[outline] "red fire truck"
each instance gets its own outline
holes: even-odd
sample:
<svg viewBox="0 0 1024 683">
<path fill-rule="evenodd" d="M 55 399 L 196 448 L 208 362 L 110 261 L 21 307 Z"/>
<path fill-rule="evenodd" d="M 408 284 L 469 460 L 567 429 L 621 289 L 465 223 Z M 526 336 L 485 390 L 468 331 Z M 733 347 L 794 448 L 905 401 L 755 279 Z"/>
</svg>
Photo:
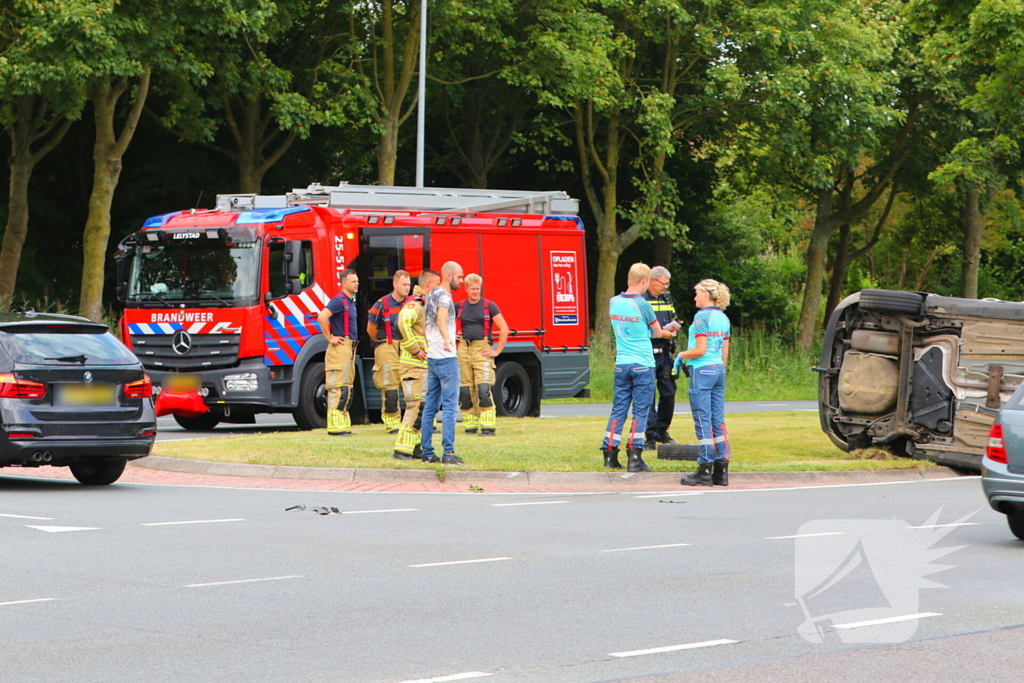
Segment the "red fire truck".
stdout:
<svg viewBox="0 0 1024 683">
<path fill-rule="evenodd" d="M 120 243 L 116 257 L 119 300 L 126 305 L 121 322 L 122 339 L 140 358 L 154 382 L 158 415 L 171 414 L 186 429 L 211 429 L 221 422 L 253 423 L 256 413 L 291 412 L 300 428 L 313 429 L 326 426 L 325 343 L 315 316 L 339 290 L 338 273 L 350 267 L 359 273 L 360 331 L 365 330 L 365 316 L 372 303 L 391 290 L 393 272 L 403 268 L 414 277 L 451 259 L 484 277 L 484 296 L 498 303 L 512 331 L 509 342 L 497 362 L 496 390 L 498 413 L 507 416 L 539 415 L 540 399 L 586 395 L 589 378 L 587 337 L 588 319 L 584 233 L 577 202 L 561 192 L 540 192 L 338 185 L 315 185 L 276 197 L 248 194 L 218 195 L 216 209 L 178 211 L 152 217 Z M 373 352 L 368 338 L 360 339 L 355 413 L 370 417 L 381 408 L 380 392 L 372 385 Z"/>
</svg>

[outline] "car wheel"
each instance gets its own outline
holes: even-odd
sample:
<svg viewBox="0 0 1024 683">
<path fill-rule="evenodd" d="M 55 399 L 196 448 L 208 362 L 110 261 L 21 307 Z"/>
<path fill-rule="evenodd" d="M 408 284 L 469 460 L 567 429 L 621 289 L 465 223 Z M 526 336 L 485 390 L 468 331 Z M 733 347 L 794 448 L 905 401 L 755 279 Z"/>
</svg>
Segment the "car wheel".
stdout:
<svg viewBox="0 0 1024 683">
<path fill-rule="evenodd" d="M 920 293 L 893 290 L 865 289 L 860 292 L 859 307 L 865 310 L 892 313 L 900 313 L 914 315 L 919 315 L 923 312 L 924 298 Z"/>
<path fill-rule="evenodd" d="M 185 417 L 174 414 L 174 420 L 184 429 L 192 431 L 208 431 L 213 429 L 220 423 L 221 419 L 219 414 L 211 411 L 204 414 L 193 417 Z"/>
<path fill-rule="evenodd" d="M 1024 515 L 1007 515 L 1008 524 L 1011 531 L 1018 539 L 1024 540 Z"/>
<path fill-rule="evenodd" d="M 119 479 L 123 472 L 127 462 L 127 458 L 90 458 L 80 460 L 70 465 L 70 469 L 73 475 L 81 484 L 93 486 L 108 485 Z"/>
<path fill-rule="evenodd" d="M 325 367 L 324 362 L 311 362 L 304 368 L 300 384 L 298 405 L 293 412 L 293 416 L 300 429 L 307 430 L 324 429 L 327 425 L 327 397 Z"/>
<path fill-rule="evenodd" d="M 519 363 L 512 361 L 498 363 L 493 391 L 496 401 L 496 411 L 499 416 L 510 417 L 523 417 L 529 414 L 532 404 L 532 387 L 528 373 Z"/>
</svg>

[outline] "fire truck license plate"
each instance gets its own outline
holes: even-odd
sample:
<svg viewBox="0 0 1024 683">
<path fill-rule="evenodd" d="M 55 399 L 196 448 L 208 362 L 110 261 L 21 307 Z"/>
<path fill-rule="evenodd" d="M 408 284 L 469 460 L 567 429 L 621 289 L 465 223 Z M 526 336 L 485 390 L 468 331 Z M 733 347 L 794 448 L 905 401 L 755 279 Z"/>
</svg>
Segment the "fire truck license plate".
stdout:
<svg viewBox="0 0 1024 683">
<path fill-rule="evenodd" d="M 172 392 L 189 392 L 198 391 L 201 386 L 201 379 L 199 375 L 191 374 L 177 374 L 166 377 L 163 382 L 163 388 Z"/>
<path fill-rule="evenodd" d="M 97 384 L 75 383 L 73 384 L 58 384 L 56 388 L 56 397 L 59 405 L 72 406 L 110 406 L 115 404 L 115 388 L 113 384 Z"/>
</svg>

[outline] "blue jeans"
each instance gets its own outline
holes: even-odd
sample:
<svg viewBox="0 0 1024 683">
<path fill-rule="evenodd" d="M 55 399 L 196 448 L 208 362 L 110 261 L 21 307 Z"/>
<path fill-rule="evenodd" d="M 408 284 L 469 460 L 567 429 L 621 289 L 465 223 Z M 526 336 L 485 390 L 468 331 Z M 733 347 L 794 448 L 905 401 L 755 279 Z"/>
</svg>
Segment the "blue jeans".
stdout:
<svg viewBox="0 0 1024 683">
<path fill-rule="evenodd" d="M 709 365 L 691 369 L 689 394 L 696 435 L 700 449 L 697 463 L 710 463 L 716 460 L 729 460 L 730 451 L 724 419 L 725 367 L 721 365 Z"/>
<path fill-rule="evenodd" d="M 457 357 L 437 359 L 428 358 L 425 399 L 421 418 L 422 430 L 422 455 L 425 460 L 434 455 L 432 440 L 434 429 L 434 419 L 439 407 L 443 410 L 442 435 L 443 454 L 454 453 L 455 426 L 458 409 L 457 405 L 460 382 L 460 375 Z"/>
<path fill-rule="evenodd" d="M 624 426 L 631 402 L 633 419 L 626 448 L 643 448 L 647 423 L 655 392 L 655 368 L 630 363 L 614 365 L 613 406 L 602 445 L 602 449 L 618 447 L 621 440 L 620 433 Z"/>
</svg>

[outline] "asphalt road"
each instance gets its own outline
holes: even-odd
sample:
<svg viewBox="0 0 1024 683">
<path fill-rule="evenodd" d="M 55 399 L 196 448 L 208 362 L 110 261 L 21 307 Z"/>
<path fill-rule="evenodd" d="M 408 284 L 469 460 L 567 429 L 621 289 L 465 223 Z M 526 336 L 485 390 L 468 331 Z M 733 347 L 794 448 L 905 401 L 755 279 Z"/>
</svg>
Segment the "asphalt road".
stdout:
<svg viewBox="0 0 1024 683">
<path fill-rule="evenodd" d="M 0 624 L 4 637 L 0 666 L 4 682 L 367 682 L 486 680 L 543 682 L 650 681 L 1018 681 L 1024 597 L 1020 589 L 1024 544 L 1011 536 L 1003 518 L 987 507 L 977 477 L 906 484 L 803 489 L 678 491 L 660 494 L 542 495 L 339 493 L 118 484 L 92 489 L 71 482 L 2 476 L 0 480 Z M 929 563 L 949 568 L 927 577 L 949 588 L 922 587 Z M 316 506 L 337 507 L 339 514 L 318 515 Z M 800 635 L 802 623 L 822 642 Z M 928 548 L 955 548 L 950 554 L 929 553 Z"/>
<path fill-rule="evenodd" d="M 298 430 L 290 414 L 260 414 L 256 416 L 256 423 L 247 425 L 223 424 L 210 431 L 205 432 L 185 431 L 169 416 L 158 418 L 158 432 L 157 441 L 203 438 L 233 434 L 249 434 L 257 432 Z M 726 413 L 798 410 L 803 411 L 817 411 L 817 401 L 797 401 L 785 402 L 752 401 L 748 402 L 726 402 Z M 572 417 L 609 416 L 612 404 L 562 404 L 550 405 L 544 404 L 541 410 L 541 417 Z M 676 415 L 690 415 L 687 402 L 677 404 Z M 692 424 L 687 423 L 684 431 L 688 434 L 692 431 Z"/>
</svg>

